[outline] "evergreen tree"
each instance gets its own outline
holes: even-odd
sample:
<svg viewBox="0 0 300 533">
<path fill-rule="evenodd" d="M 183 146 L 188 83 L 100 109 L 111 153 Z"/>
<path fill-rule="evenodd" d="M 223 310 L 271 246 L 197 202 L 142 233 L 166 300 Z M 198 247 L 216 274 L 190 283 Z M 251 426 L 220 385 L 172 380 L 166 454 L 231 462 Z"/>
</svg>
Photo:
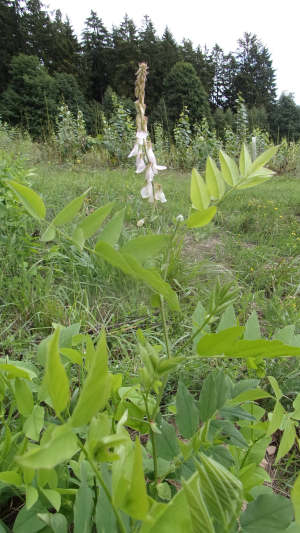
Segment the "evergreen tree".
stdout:
<svg viewBox="0 0 300 533">
<path fill-rule="evenodd" d="M 277 103 L 274 107 L 272 115 L 272 132 L 276 142 L 285 137 L 289 141 L 298 140 L 300 136 L 300 106 L 297 106 L 294 99 L 294 95 L 291 93 L 288 94 L 282 93 Z"/>
<path fill-rule="evenodd" d="M 109 76 L 110 48 L 111 42 L 109 34 L 102 21 L 93 10 L 90 15 L 86 20 L 83 35 L 82 45 L 83 49 L 83 58 L 86 82 L 86 90 L 88 98 L 101 102 L 103 98 L 106 89 L 109 83 Z"/>
<path fill-rule="evenodd" d="M 272 66 L 272 61 L 269 52 L 265 46 L 260 42 L 255 34 L 245 33 L 243 38 L 238 40 L 238 47 L 236 55 L 238 66 L 236 75 L 233 84 L 237 96 L 240 92 L 248 107 L 259 106 L 264 106 L 267 111 L 270 111 L 275 101 L 276 95 L 275 72 Z"/>
<path fill-rule="evenodd" d="M 9 69 L 11 60 L 13 56 L 21 52 L 23 47 L 23 41 L 21 29 L 21 11 L 19 1 L 0 0 L 0 29 L 1 27 L 0 36 L 0 94 L 6 88 L 9 78 Z"/>
<path fill-rule="evenodd" d="M 199 122 L 204 117 L 211 118 L 208 97 L 199 78 L 198 77 L 194 68 L 191 64 L 183 62 L 177 62 L 164 80 L 164 97 L 167 108 L 169 122 L 173 127 L 185 105 L 189 109 L 191 122 Z"/>
<path fill-rule="evenodd" d="M 132 97 L 134 93 L 135 74 L 140 60 L 140 54 L 138 44 L 138 36 L 137 29 L 132 19 L 126 14 L 119 28 L 113 28 L 112 36 L 113 46 L 111 80 L 112 87 L 120 96 L 127 97 Z"/>
<path fill-rule="evenodd" d="M 50 39 L 48 56 L 45 62 L 50 74 L 57 72 L 62 72 L 79 76 L 81 56 L 80 57 L 81 48 L 68 18 L 68 16 L 64 22 L 62 19 L 62 15 L 60 10 L 56 10 L 54 19 L 50 25 L 50 31 L 51 35 Z"/>
</svg>

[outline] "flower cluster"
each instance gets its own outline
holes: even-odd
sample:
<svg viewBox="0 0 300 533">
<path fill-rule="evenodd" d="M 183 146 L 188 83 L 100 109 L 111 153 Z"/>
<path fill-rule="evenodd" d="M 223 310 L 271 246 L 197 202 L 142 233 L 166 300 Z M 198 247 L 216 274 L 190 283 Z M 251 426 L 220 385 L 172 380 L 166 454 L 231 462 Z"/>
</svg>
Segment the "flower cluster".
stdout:
<svg viewBox="0 0 300 533">
<path fill-rule="evenodd" d="M 141 190 L 141 197 L 147 199 L 152 203 L 155 201 L 166 202 L 166 198 L 160 184 L 153 181 L 155 176 L 159 170 L 163 170 L 167 167 L 157 165 L 156 159 L 152 147 L 151 141 L 147 139 L 148 135 L 147 126 L 147 118 L 145 115 L 146 106 L 144 102 L 145 92 L 145 86 L 148 68 L 146 63 L 140 63 L 137 73 L 135 88 L 135 95 L 137 99 L 135 103 L 136 109 L 136 123 L 137 129 L 136 138 L 136 142 L 128 157 L 136 156 L 136 173 L 141 173 L 145 171 L 146 184 Z"/>
</svg>

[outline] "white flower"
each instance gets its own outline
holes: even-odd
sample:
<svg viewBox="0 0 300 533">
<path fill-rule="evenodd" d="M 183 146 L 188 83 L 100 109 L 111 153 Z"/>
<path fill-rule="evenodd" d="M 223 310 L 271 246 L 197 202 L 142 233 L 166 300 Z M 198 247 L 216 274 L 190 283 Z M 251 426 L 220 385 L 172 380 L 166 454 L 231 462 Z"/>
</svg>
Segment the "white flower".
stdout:
<svg viewBox="0 0 300 533">
<path fill-rule="evenodd" d="M 145 170 L 146 166 L 146 165 L 143 158 L 143 155 L 140 151 L 137 155 L 136 162 L 136 173 L 141 173 Z"/>
<path fill-rule="evenodd" d="M 181 222 L 185 221 L 184 220 L 184 218 L 182 214 L 180 214 L 176 217 L 176 221 Z"/>
<path fill-rule="evenodd" d="M 153 181 L 154 173 L 154 172 L 151 165 L 149 165 L 151 164 L 147 165 L 145 176 L 147 182 L 151 182 Z"/>
<path fill-rule="evenodd" d="M 162 189 L 161 185 L 157 183 L 155 183 L 154 186 L 155 192 L 154 196 L 155 200 L 162 202 L 160 203 L 164 203 L 167 201 Z"/>
<path fill-rule="evenodd" d="M 141 195 L 143 199 L 148 199 L 150 203 L 153 203 L 154 201 L 153 188 L 151 181 L 147 182 L 146 186 L 141 189 Z"/>
<path fill-rule="evenodd" d="M 136 225 L 138 226 L 136 227 L 142 227 L 144 225 L 145 221 L 145 219 L 140 219 L 141 220 L 138 220 Z"/>
<path fill-rule="evenodd" d="M 153 151 L 151 142 L 148 142 L 146 146 L 146 153 L 150 164 L 151 164 L 154 175 L 158 173 L 158 170 L 164 170 L 168 167 L 164 166 L 157 165 L 156 158 Z"/>
<path fill-rule="evenodd" d="M 139 155 L 138 154 L 139 148 L 139 144 L 137 143 L 135 143 L 134 147 L 128 156 L 128 158 L 135 156 Z"/>
</svg>

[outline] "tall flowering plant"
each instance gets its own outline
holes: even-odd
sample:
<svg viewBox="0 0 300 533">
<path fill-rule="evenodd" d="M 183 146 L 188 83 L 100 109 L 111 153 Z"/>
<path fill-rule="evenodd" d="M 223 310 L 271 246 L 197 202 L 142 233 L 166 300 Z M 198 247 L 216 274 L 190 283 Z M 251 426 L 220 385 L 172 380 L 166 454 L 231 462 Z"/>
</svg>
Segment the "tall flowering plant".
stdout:
<svg viewBox="0 0 300 533">
<path fill-rule="evenodd" d="M 136 125 L 137 129 L 136 138 L 136 142 L 128 157 L 136 156 L 136 173 L 143 173 L 145 170 L 145 176 L 146 184 L 141 190 L 141 197 L 147 199 L 152 203 L 156 200 L 163 203 L 167 201 L 161 186 L 158 182 L 154 182 L 154 178 L 159 170 L 164 170 L 168 167 L 158 165 L 152 148 L 152 144 L 148 137 L 147 122 L 147 118 L 145 115 L 146 106 L 144 101 L 145 97 L 145 86 L 148 70 L 147 64 L 143 62 L 139 64 L 138 70 L 136 74 L 135 93 L 136 99 L 135 103 L 136 109 Z"/>
</svg>

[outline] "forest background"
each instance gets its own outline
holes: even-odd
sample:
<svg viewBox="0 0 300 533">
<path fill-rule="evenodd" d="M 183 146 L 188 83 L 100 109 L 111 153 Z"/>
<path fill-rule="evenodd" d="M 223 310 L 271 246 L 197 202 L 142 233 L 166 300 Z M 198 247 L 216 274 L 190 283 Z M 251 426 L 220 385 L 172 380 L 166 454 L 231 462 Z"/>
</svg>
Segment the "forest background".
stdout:
<svg viewBox="0 0 300 533">
<path fill-rule="evenodd" d="M 137 28 L 133 21 L 126 15 L 120 25 L 113 27 L 110 33 L 97 13 L 92 11 L 86 20 L 81 39 L 76 36 L 68 18 L 64 19 L 60 10 L 51 15 L 40 0 L 0 0 L 0 115 L 3 121 L 23 127 L 36 139 L 47 139 L 55 128 L 59 106 L 64 102 L 75 115 L 81 109 L 89 134 L 96 135 L 103 130 L 103 116 L 109 117 L 114 107 L 114 93 L 121 100 L 124 110 L 135 116 L 133 100 L 135 72 L 140 61 L 146 61 L 150 67 L 146 98 L 150 129 L 157 122 L 162 124 L 165 132 L 172 133 L 184 106 L 189 107 L 191 123 L 199 123 L 205 116 L 210 127 L 215 129 L 221 139 L 226 128 L 235 128 L 235 119 L 239 98 L 243 101 L 247 109 L 250 132 L 257 128 L 269 132 L 275 143 L 285 137 L 289 141 L 300 138 L 300 106 L 296 105 L 293 95 L 284 93 L 276 99 L 276 78 L 270 53 L 255 34 L 245 33 L 238 41 L 236 50 L 227 54 L 217 43 L 212 49 L 195 47 L 188 38 L 178 44 L 167 26 L 160 38 L 150 18 L 145 16 L 141 28 Z"/>
</svg>

